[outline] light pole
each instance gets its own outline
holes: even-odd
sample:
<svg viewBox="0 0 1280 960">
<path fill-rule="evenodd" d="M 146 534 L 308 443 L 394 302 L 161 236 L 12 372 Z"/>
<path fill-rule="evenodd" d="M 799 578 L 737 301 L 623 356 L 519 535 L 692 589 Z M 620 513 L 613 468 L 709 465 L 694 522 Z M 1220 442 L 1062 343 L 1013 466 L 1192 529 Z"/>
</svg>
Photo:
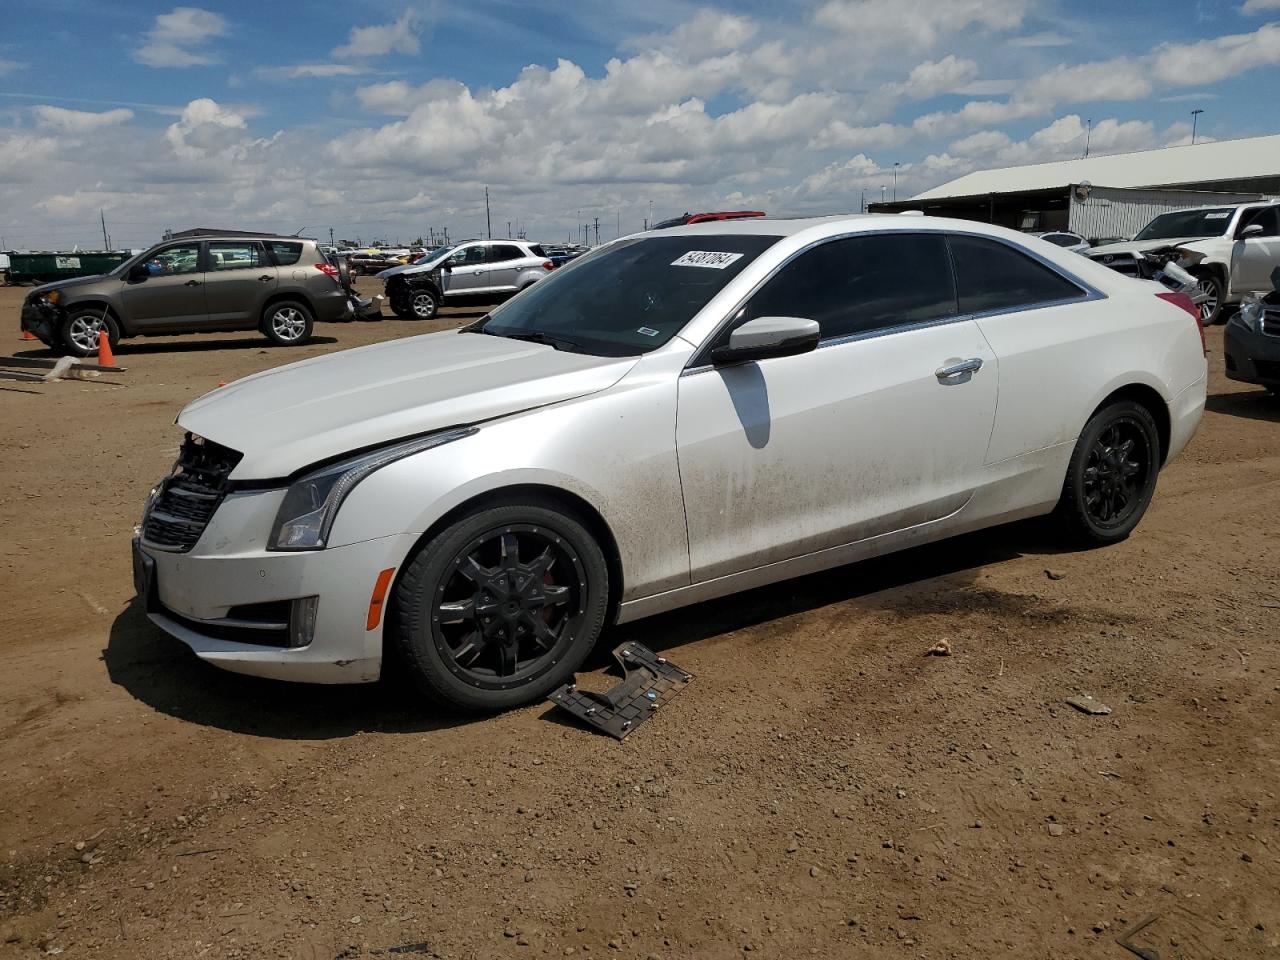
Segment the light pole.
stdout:
<svg viewBox="0 0 1280 960">
<path fill-rule="evenodd" d="M 1193 118 L 1193 128 L 1191 140 L 1191 144 L 1194 145 L 1196 137 L 1196 135 L 1198 116 L 1204 112 L 1204 109 L 1197 108 L 1191 111 L 1191 114 Z"/>
<path fill-rule="evenodd" d="M 898 169 L 901 163 L 896 161 L 893 165 L 894 178 L 893 195 L 893 200 L 896 204 L 896 194 L 898 175 Z"/>
</svg>

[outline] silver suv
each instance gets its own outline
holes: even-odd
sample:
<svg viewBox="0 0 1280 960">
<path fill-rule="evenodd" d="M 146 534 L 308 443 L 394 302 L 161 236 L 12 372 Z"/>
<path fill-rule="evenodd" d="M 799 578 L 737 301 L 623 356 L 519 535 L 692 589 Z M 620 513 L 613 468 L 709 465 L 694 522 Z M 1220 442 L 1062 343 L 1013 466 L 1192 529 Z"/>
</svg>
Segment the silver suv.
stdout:
<svg viewBox="0 0 1280 960">
<path fill-rule="evenodd" d="M 409 266 L 389 269 L 377 275 L 386 282 L 386 295 L 394 314 L 405 319 L 431 319 L 438 312 L 442 298 L 473 296 L 500 299 L 523 290 L 551 272 L 555 266 L 540 245 L 521 240 L 504 239 L 500 240 L 472 240 L 434 251 L 434 255 Z M 429 279 L 442 274 L 445 278 L 442 284 Z"/>
<path fill-rule="evenodd" d="M 103 275 L 71 279 L 38 286 L 24 299 L 20 325 L 53 349 L 82 357 L 97 353 L 100 333 L 105 330 L 113 347 L 124 337 L 249 330 L 259 330 L 277 345 L 295 345 L 309 340 L 315 322 L 352 319 L 360 307 L 338 267 L 326 258 L 314 241 L 294 237 L 264 238 L 211 237 L 163 242 Z"/>
</svg>

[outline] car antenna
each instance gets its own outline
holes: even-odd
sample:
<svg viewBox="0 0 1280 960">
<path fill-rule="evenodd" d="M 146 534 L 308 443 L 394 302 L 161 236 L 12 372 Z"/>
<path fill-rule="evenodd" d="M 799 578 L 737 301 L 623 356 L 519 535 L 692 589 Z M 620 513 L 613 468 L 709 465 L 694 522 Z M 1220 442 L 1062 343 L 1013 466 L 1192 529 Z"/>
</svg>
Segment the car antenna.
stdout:
<svg viewBox="0 0 1280 960">
<path fill-rule="evenodd" d="M 300 235 L 303 229 L 306 229 L 305 225 L 303 228 L 299 228 L 299 230 L 297 230 L 293 236 L 298 237 L 300 237 Z"/>
</svg>

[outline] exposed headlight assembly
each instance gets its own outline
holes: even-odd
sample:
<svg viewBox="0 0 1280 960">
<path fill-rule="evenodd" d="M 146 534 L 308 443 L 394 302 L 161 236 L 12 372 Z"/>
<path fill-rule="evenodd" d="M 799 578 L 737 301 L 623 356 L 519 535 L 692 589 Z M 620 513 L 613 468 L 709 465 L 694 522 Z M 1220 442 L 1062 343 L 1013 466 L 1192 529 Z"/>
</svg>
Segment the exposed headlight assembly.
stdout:
<svg viewBox="0 0 1280 960">
<path fill-rule="evenodd" d="M 373 472 L 400 459 L 464 438 L 478 432 L 478 427 L 466 427 L 446 431 L 384 447 L 319 469 L 301 477 L 291 485 L 278 511 L 268 543 L 268 549 L 278 551 L 318 550 L 324 548 L 339 507 L 354 487 Z"/>
</svg>

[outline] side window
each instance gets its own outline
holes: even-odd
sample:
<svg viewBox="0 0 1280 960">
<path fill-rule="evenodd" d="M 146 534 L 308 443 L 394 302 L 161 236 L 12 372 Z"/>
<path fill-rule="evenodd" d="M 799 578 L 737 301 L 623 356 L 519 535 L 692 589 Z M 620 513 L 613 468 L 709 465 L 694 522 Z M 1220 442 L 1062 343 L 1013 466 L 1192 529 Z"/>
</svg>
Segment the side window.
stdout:
<svg viewBox="0 0 1280 960">
<path fill-rule="evenodd" d="M 199 264 L 199 243 L 170 247 L 160 252 L 151 260 L 147 262 L 146 267 L 151 274 L 156 276 L 189 274 L 198 272 Z"/>
<path fill-rule="evenodd" d="M 208 246 L 209 271 L 224 271 L 268 266 L 262 248 L 256 242 L 246 241 L 244 242 L 210 242 Z"/>
<path fill-rule="evenodd" d="M 490 247 L 490 262 L 498 262 L 509 261 L 523 258 L 526 256 L 521 249 L 513 245 L 504 245 L 501 244 Z"/>
<path fill-rule="evenodd" d="M 895 326 L 947 318 L 957 314 L 956 292 L 945 240 L 942 235 L 892 233 L 834 240 L 801 254 L 764 285 L 746 306 L 744 320 L 764 316 L 797 316 L 818 321 L 823 340 L 859 334 Z"/>
<path fill-rule="evenodd" d="M 267 245 L 277 266 L 286 266 L 296 264 L 302 255 L 303 244 L 283 241 L 269 241 Z"/>
<path fill-rule="evenodd" d="M 486 248 L 480 245 L 474 245 L 459 249 L 449 256 L 449 261 L 454 265 L 465 265 L 482 264 L 486 262 Z"/>
<path fill-rule="evenodd" d="M 952 235 L 949 240 L 956 273 L 960 312 L 966 314 L 1017 308 L 1082 297 L 1085 293 L 1079 287 L 1044 265 L 1002 243 L 974 236 Z"/>
<path fill-rule="evenodd" d="M 1280 206 L 1269 206 L 1252 210 L 1242 216 L 1237 236 L 1248 226 L 1259 223 L 1263 228 L 1262 236 L 1267 237 L 1280 236 Z"/>
</svg>

